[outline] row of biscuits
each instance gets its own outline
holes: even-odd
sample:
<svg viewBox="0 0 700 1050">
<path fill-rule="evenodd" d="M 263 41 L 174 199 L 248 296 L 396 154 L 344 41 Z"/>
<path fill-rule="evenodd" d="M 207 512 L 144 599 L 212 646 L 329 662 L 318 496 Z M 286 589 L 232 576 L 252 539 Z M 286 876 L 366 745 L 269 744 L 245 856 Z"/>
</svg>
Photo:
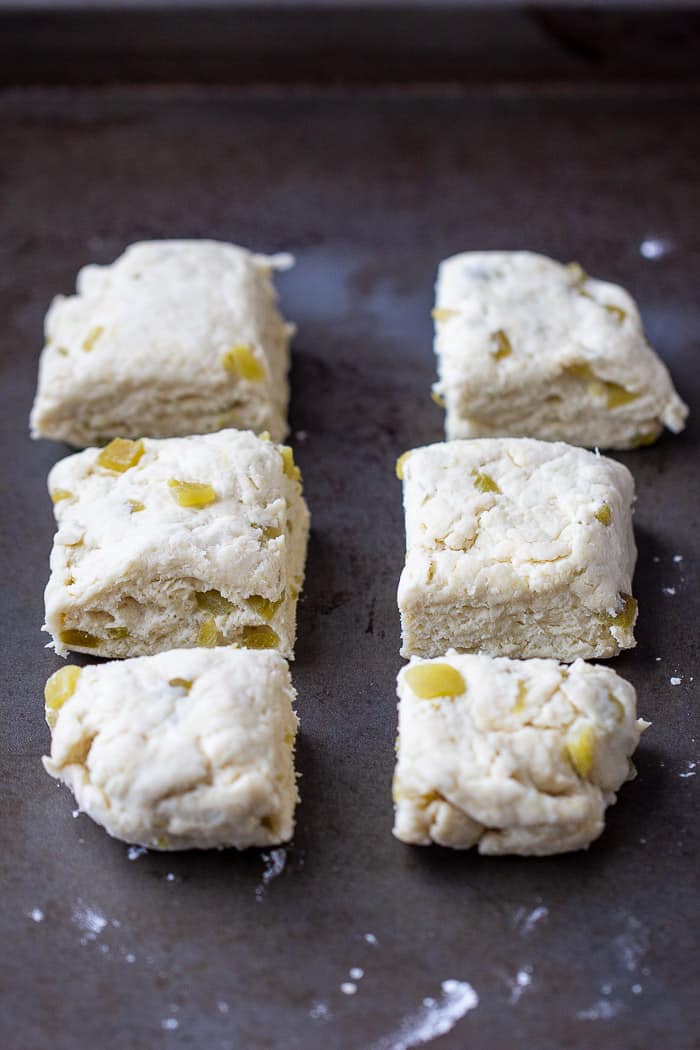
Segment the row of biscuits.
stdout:
<svg viewBox="0 0 700 1050">
<path fill-rule="evenodd" d="M 603 832 L 605 810 L 624 781 L 635 775 L 631 757 L 648 722 L 636 718 L 636 693 L 613 669 L 585 663 L 633 647 L 637 604 L 631 593 L 636 554 L 632 522 L 634 480 L 625 466 L 598 454 L 598 447 L 631 448 L 656 440 L 664 424 L 679 432 L 687 414 L 666 370 L 645 339 L 636 304 L 621 287 L 589 279 L 577 264 L 565 266 L 532 253 L 481 252 L 458 255 L 440 265 L 434 314 L 439 376 L 433 397 L 446 406 L 447 442 L 407 452 L 397 462 L 397 475 L 403 482 L 407 554 L 398 589 L 404 655 L 412 662 L 399 673 L 399 734 L 394 782 L 395 836 L 408 843 L 478 849 L 482 854 L 550 854 L 586 847 Z"/>
<path fill-rule="evenodd" d="M 265 258 L 231 245 L 190 241 L 134 244 L 112 266 L 83 268 L 76 296 L 56 298 L 48 313 L 37 395 L 31 417 L 32 433 L 78 444 L 96 444 L 55 464 L 47 480 L 57 522 L 46 595 L 46 629 L 59 656 L 72 651 L 110 658 L 112 662 L 87 666 L 65 665 L 50 678 L 45 689 L 46 715 L 53 736 L 45 770 L 71 787 L 80 808 L 119 839 L 156 849 L 268 846 L 287 841 L 293 833 L 297 790 L 293 755 L 298 722 L 288 660 L 293 658 L 297 600 L 303 583 L 309 515 L 291 448 L 273 443 L 286 435 L 288 344 L 292 329 L 276 310 L 271 271 L 289 264 L 289 257 Z"/>
</svg>

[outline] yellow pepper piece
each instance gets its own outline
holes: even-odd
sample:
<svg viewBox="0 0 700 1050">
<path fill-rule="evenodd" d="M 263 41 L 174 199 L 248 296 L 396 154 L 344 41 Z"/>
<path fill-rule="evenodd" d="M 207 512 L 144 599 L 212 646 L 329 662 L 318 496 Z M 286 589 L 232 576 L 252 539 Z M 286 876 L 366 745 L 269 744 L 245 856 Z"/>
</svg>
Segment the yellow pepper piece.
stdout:
<svg viewBox="0 0 700 1050">
<path fill-rule="evenodd" d="M 637 436 L 630 442 L 630 448 L 635 448 L 647 446 L 652 444 L 657 440 L 661 433 L 663 428 L 658 426 L 654 429 L 646 433 Z"/>
<path fill-rule="evenodd" d="M 60 633 L 59 637 L 62 644 L 70 648 L 95 648 L 100 645 L 100 639 L 97 637 L 85 631 L 78 629 L 66 629 Z"/>
<path fill-rule="evenodd" d="M 586 725 L 576 730 L 572 730 L 567 734 L 566 743 L 567 751 L 572 764 L 578 775 L 584 779 L 588 778 L 593 768 L 595 753 L 595 733 L 592 726 Z"/>
<path fill-rule="evenodd" d="M 127 628 L 124 626 L 118 626 L 114 627 L 106 628 L 106 634 L 110 640 L 118 640 L 127 638 L 129 633 Z"/>
<path fill-rule="evenodd" d="M 274 649 L 279 643 L 279 637 L 273 629 L 266 625 L 261 625 L 257 626 L 245 626 L 242 631 L 241 642 L 245 647 L 253 649 Z"/>
<path fill-rule="evenodd" d="M 500 329 L 490 335 L 490 339 L 494 348 L 491 352 L 492 356 L 495 360 L 499 360 L 509 356 L 513 353 L 512 345 L 505 331 Z"/>
<path fill-rule="evenodd" d="M 212 589 L 204 592 L 196 592 L 195 597 L 196 603 L 198 608 L 215 614 L 228 614 L 235 609 L 235 604 L 224 598 L 218 590 Z"/>
<path fill-rule="evenodd" d="M 403 468 L 408 458 L 413 450 L 408 450 L 397 458 L 395 470 L 397 479 L 401 481 L 403 480 Z"/>
<path fill-rule="evenodd" d="M 612 615 L 606 612 L 603 618 L 605 622 L 611 626 L 626 628 L 632 626 L 635 620 L 637 611 L 637 601 L 630 595 L 620 591 L 619 600 L 624 603 L 622 609 L 619 613 Z"/>
<path fill-rule="evenodd" d="M 137 464 L 145 452 L 145 447 L 141 440 L 132 441 L 127 439 L 117 438 L 109 443 L 99 454 L 96 461 L 99 466 L 117 472 L 124 472 Z"/>
<path fill-rule="evenodd" d="M 627 312 L 621 307 L 611 304 L 604 304 L 605 310 L 615 316 L 619 323 L 623 323 L 627 316 Z"/>
<path fill-rule="evenodd" d="M 527 695 L 527 687 L 524 680 L 518 680 L 517 687 L 517 694 L 515 703 L 512 710 L 513 714 L 521 714 L 525 708 L 525 702 Z"/>
<path fill-rule="evenodd" d="M 448 663 L 424 663 L 411 666 L 404 672 L 404 679 L 416 696 L 421 699 L 432 699 L 440 697 L 451 697 L 459 695 L 465 692 L 466 684 L 461 674 Z"/>
<path fill-rule="evenodd" d="M 292 480 L 301 481 L 301 470 L 294 464 L 293 451 L 290 446 L 280 446 L 280 450 L 283 462 L 283 467 L 285 475 Z"/>
<path fill-rule="evenodd" d="M 566 268 L 572 276 L 574 283 L 581 283 L 587 279 L 587 275 L 586 273 L 579 263 L 574 261 L 566 264 Z"/>
<path fill-rule="evenodd" d="M 92 350 L 95 344 L 102 334 L 104 330 L 104 326 L 95 326 L 89 333 L 85 339 L 82 346 L 83 350 L 88 352 Z"/>
<path fill-rule="evenodd" d="M 130 512 L 133 514 L 145 510 L 145 505 L 141 502 L 137 500 L 133 499 L 128 499 L 127 501 L 130 507 Z"/>
<path fill-rule="evenodd" d="M 250 347 L 246 345 L 236 345 L 222 355 L 221 362 L 227 372 L 237 374 L 243 379 L 253 382 L 262 381 L 266 376 L 266 371 L 263 365 L 255 355 Z"/>
<path fill-rule="evenodd" d="M 73 493 L 67 489 L 55 489 L 50 492 L 50 496 L 53 503 L 55 504 L 62 500 L 69 499 L 73 497 Z"/>
<path fill-rule="evenodd" d="M 271 620 L 277 610 L 282 604 L 284 600 L 284 594 L 276 602 L 259 595 L 252 595 L 246 599 L 247 604 L 253 611 L 266 620 Z"/>
<path fill-rule="evenodd" d="M 474 485 L 477 490 L 482 493 L 491 493 L 502 494 L 501 490 L 492 477 L 488 474 L 472 470 L 471 474 L 474 479 Z"/>
<path fill-rule="evenodd" d="M 196 482 L 186 482 L 171 478 L 168 483 L 173 499 L 181 506 L 187 508 L 198 508 L 206 506 L 216 501 L 217 497 L 215 490 L 208 484 Z"/>
<path fill-rule="evenodd" d="M 267 442 L 271 442 L 271 436 L 269 431 L 265 430 L 258 434 L 259 439 Z"/>
<path fill-rule="evenodd" d="M 640 398 L 640 393 L 628 390 L 624 387 L 618 384 L 611 382 L 605 382 L 607 405 L 608 408 L 614 408 L 625 404 Z"/>
<path fill-rule="evenodd" d="M 459 311 L 449 308 L 438 307 L 431 310 L 432 319 L 438 322 L 443 322 L 448 320 L 452 317 L 458 315 Z"/>
<path fill-rule="evenodd" d="M 213 615 L 209 614 L 200 624 L 197 637 L 197 646 L 204 647 L 212 647 L 216 646 L 218 639 L 218 631 Z"/>
<path fill-rule="evenodd" d="M 607 527 L 611 524 L 612 514 L 610 507 L 606 504 L 604 504 L 594 513 L 594 517 L 603 525 Z"/>
<path fill-rule="evenodd" d="M 46 707 L 57 712 L 74 693 L 82 669 L 75 665 L 68 665 L 61 668 L 49 677 L 45 686 L 44 695 Z"/>
<path fill-rule="evenodd" d="M 444 409 L 446 404 L 444 397 L 436 391 L 432 391 L 430 396 L 432 401 L 441 408 Z"/>
<path fill-rule="evenodd" d="M 182 678 L 177 677 L 172 679 L 167 683 L 172 687 L 175 688 L 182 688 L 188 693 L 192 687 L 193 681 Z"/>
</svg>

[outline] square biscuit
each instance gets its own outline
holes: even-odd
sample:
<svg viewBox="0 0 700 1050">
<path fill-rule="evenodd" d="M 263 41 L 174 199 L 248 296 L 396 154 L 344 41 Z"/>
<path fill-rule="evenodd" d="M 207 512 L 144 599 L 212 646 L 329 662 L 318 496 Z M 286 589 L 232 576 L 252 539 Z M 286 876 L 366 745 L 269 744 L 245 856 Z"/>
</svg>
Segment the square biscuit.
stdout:
<svg viewBox="0 0 700 1050">
<path fill-rule="evenodd" d="M 608 657 L 634 645 L 636 603 L 630 594 L 636 553 L 632 524 L 633 480 L 628 470 L 617 462 L 573 446 L 527 439 L 505 438 L 447 442 L 414 450 L 402 456 L 396 469 L 403 477 L 407 551 L 398 591 L 403 637 L 402 655 L 436 656 L 450 648 L 513 657 L 550 657 L 570 662 L 579 657 Z"/>
<path fill-rule="evenodd" d="M 51 754 L 43 760 L 48 773 L 68 785 L 82 810 L 115 837 L 153 849 L 168 850 L 276 845 L 292 837 L 297 793 L 294 765 L 294 745 L 298 722 L 292 706 L 296 696 L 286 662 L 278 653 L 225 649 L 190 649 L 82 668 L 67 664 L 46 685 L 46 715 L 52 730 Z"/>
<path fill-rule="evenodd" d="M 568 668 L 551 659 L 522 661 L 450 652 L 436 661 L 414 660 L 398 674 L 399 732 L 393 794 L 395 805 L 394 834 L 404 842 L 420 845 L 436 844 L 461 849 L 476 846 L 481 854 L 547 855 L 586 847 L 603 832 L 605 808 L 615 802 L 619 786 L 635 775 L 630 759 L 648 722 L 636 718 L 635 688 L 608 668 L 587 664 L 579 660 Z"/>
<path fill-rule="evenodd" d="M 229 430 L 186 438 L 129 440 L 116 439 L 104 449 L 87 449 L 56 463 L 48 478 L 58 526 L 50 559 L 51 573 L 45 594 L 46 625 L 59 655 L 70 649 L 108 657 L 146 656 L 169 649 L 233 644 L 277 648 L 291 659 L 294 648 L 297 598 L 303 581 L 309 517 L 291 451 L 244 431 Z"/>
<path fill-rule="evenodd" d="M 271 277 L 274 270 L 291 266 L 291 256 L 264 257 L 233 245 L 204 240 L 143 242 L 131 245 L 111 266 L 88 265 L 79 272 L 76 295 L 56 297 L 47 314 L 37 393 L 30 420 L 32 437 L 48 437 L 81 447 L 100 443 L 112 437 L 168 437 L 215 431 L 227 427 L 270 432 L 274 440 L 282 440 L 287 432 L 289 341 L 294 328 L 284 322 L 276 306 L 277 298 Z"/>
<path fill-rule="evenodd" d="M 447 439 L 496 436 L 526 436 L 592 447 L 626 449 L 653 442 L 665 426 L 676 433 L 683 429 L 688 410 L 674 389 L 668 371 L 646 340 L 637 306 L 627 291 L 617 285 L 589 278 L 578 264 L 565 265 L 532 252 L 468 252 L 449 258 L 440 265 L 436 289 L 435 340 L 439 379 L 434 388 L 435 398 L 446 406 L 446 433 Z"/>
</svg>

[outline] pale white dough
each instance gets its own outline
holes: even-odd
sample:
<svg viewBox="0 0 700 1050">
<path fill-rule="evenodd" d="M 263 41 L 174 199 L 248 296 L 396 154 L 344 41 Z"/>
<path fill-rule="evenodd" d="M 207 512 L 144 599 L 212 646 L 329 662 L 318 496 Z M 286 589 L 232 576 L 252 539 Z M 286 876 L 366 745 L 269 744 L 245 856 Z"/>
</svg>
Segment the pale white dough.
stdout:
<svg viewBox="0 0 700 1050">
<path fill-rule="evenodd" d="M 68 785 L 82 810 L 115 837 L 153 849 L 172 850 L 195 848 L 267 846 L 287 841 L 293 834 L 295 805 L 298 800 L 293 755 L 298 721 L 292 708 L 295 696 L 286 662 L 278 653 L 225 649 L 190 649 L 83 668 L 74 691 L 57 713 L 47 708 L 49 724 L 54 723 L 50 757 L 44 758 L 45 770 Z"/>
<path fill-rule="evenodd" d="M 447 442 L 413 450 L 402 460 L 407 552 L 398 592 L 403 634 L 402 655 L 436 656 L 450 648 L 514 657 L 551 657 L 570 662 L 578 657 L 608 657 L 634 645 L 633 629 L 637 607 L 631 595 L 636 552 L 632 526 L 633 478 L 627 469 L 615 461 L 566 444 L 507 438 Z"/>
<path fill-rule="evenodd" d="M 259 256 L 237 246 L 207 240 L 165 241 L 134 243 L 111 266 L 86 265 L 77 276 L 77 295 L 55 297 L 45 320 L 45 345 L 40 360 L 38 389 L 30 420 L 32 436 L 53 438 L 83 447 L 113 437 L 165 437 L 215 431 L 227 426 L 268 432 L 278 441 L 287 433 L 289 341 L 294 328 L 284 322 L 278 310 L 271 274 L 292 264 L 291 256 Z M 225 356 L 234 347 L 247 347 L 259 366 L 260 378 L 244 379 Z"/>
<path fill-rule="evenodd" d="M 509 435 L 561 440 L 582 446 L 625 449 L 652 442 L 665 426 L 676 433 L 683 429 L 688 410 L 675 391 L 667 369 L 646 340 L 637 306 L 627 291 L 617 285 L 588 278 L 577 264 L 566 266 L 544 256 L 529 252 L 466 252 L 441 262 L 436 288 L 435 339 L 439 378 L 433 390 L 446 404 L 447 439 Z"/>
<path fill-rule="evenodd" d="M 112 657 L 130 657 L 201 644 L 203 630 L 208 644 L 275 644 L 285 656 L 293 657 L 297 598 L 303 582 L 309 517 L 295 468 L 286 463 L 281 448 L 246 431 L 226 430 L 214 434 L 158 440 L 143 439 L 143 455 L 122 474 L 99 465 L 100 449 L 87 449 L 55 464 L 48 481 L 58 526 L 51 555 L 51 575 L 45 593 L 47 631 L 53 636 L 55 650 L 62 655 L 69 649 Z M 210 485 L 216 499 L 204 507 L 186 507 L 178 504 L 171 481 Z M 91 636 L 88 640 L 70 633 L 77 631 Z"/>
<path fill-rule="evenodd" d="M 410 668 L 427 662 L 415 660 L 398 675 L 399 731 L 394 789 L 395 813 L 394 835 L 405 842 L 423 845 L 434 843 L 460 849 L 476 846 L 481 854 L 552 854 L 586 847 L 603 832 L 605 808 L 613 803 L 620 785 L 635 774 L 630 759 L 648 722 L 636 718 L 635 688 L 608 668 L 577 661 L 568 668 L 552 660 L 517 661 L 480 655 L 460 655 L 452 651 L 430 664 L 448 664 L 461 674 L 465 689 L 457 695 L 422 700 L 410 686 Z"/>
</svg>

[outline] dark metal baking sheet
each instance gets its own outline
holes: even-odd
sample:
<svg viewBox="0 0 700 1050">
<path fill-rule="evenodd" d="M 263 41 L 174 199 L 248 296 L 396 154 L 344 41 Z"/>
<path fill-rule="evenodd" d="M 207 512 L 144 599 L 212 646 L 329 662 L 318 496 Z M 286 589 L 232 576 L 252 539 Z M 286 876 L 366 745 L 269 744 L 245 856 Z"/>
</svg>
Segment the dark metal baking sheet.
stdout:
<svg viewBox="0 0 700 1050">
<path fill-rule="evenodd" d="M 564 92 L 298 94 L 176 91 L 7 92 L 0 97 L 2 157 L 0 301 L 2 312 L 2 671 L 2 1046 L 8 1050 L 164 1048 L 362 1048 L 399 1046 L 426 997 L 439 998 L 442 980 L 470 981 L 480 1004 L 441 1038 L 440 1047 L 635 1050 L 697 1046 L 697 954 L 696 705 L 699 347 L 697 94 Z M 298 267 L 281 281 L 284 311 L 300 325 L 293 352 L 291 420 L 314 520 L 294 673 L 303 728 L 298 756 L 303 800 L 285 871 L 261 889 L 264 862 L 258 852 L 142 856 L 136 860 L 84 816 L 72 817 L 72 798 L 43 773 L 39 760 L 48 743 L 41 698 L 44 680 L 59 664 L 39 630 L 53 522 L 44 479 L 64 448 L 26 437 L 43 314 L 53 293 L 70 291 L 81 263 L 111 260 L 135 238 L 214 237 L 297 254 Z M 392 839 L 390 802 L 399 639 L 395 589 L 404 554 L 400 492 L 392 473 L 398 452 L 441 437 L 441 415 L 427 395 L 433 375 L 430 312 L 435 264 L 456 249 L 505 247 L 538 249 L 627 285 L 639 299 L 650 336 L 695 412 L 685 434 L 622 457 L 637 477 L 639 646 L 614 663 L 638 688 L 640 712 L 654 722 L 639 751 L 639 779 L 623 789 L 601 840 L 586 853 L 541 860 L 497 859 L 405 847 Z M 340 991 L 353 966 L 365 971 L 352 997 Z"/>
</svg>

